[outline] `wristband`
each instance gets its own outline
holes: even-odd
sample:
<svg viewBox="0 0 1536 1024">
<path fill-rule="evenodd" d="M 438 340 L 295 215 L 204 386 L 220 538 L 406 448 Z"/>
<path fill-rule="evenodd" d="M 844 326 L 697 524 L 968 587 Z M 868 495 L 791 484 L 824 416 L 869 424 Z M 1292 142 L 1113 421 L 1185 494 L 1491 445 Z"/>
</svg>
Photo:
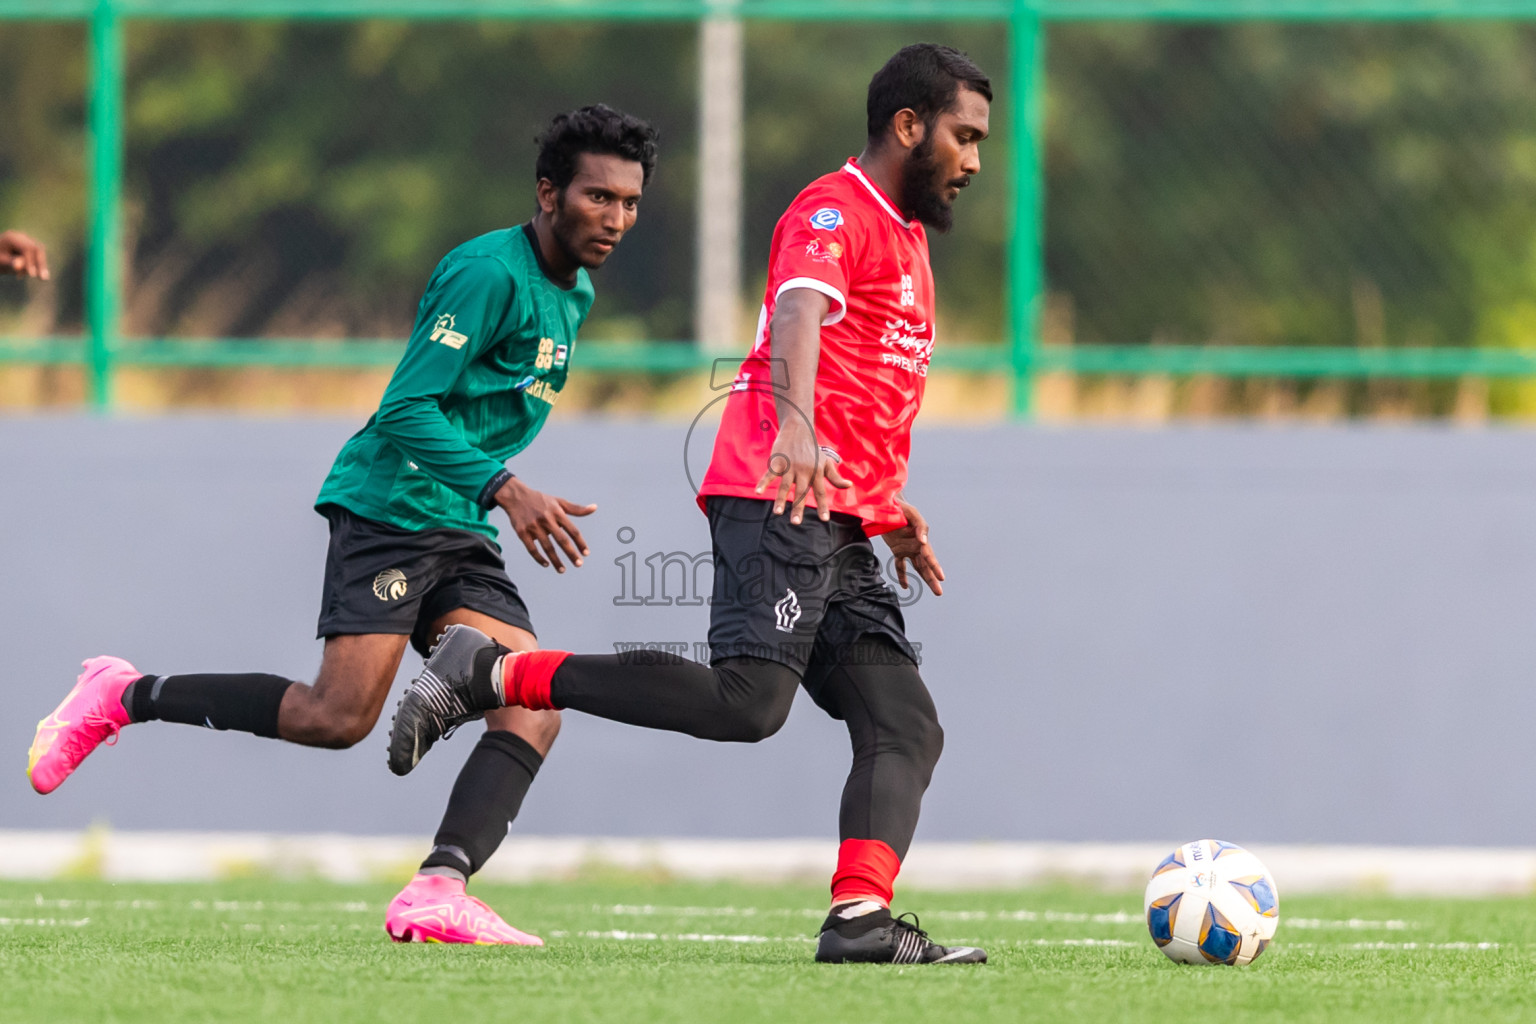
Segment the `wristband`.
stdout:
<svg viewBox="0 0 1536 1024">
<path fill-rule="evenodd" d="M 503 485 L 515 476 L 509 470 L 503 469 L 490 480 L 482 489 L 477 499 L 477 504 L 483 509 L 488 511 L 496 507 L 495 497 Z"/>
</svg>

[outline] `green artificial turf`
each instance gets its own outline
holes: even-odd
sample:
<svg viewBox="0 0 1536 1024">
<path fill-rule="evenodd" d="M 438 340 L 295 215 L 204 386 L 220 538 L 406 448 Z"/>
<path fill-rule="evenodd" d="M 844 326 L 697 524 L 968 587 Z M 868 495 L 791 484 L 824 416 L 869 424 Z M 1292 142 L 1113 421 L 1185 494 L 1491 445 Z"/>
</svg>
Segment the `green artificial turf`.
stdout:
<svg viewBox="0 0 1536 1024">
<path fill-rule="evenodd" d="M 936 941 L 985 945 L 992 963 L 978 967 L 821 966 L 811 960 L 824 894 L 820 888 L 688 884 L 612 878 L 514 887 L 474 887 L 513 924 L 546 937 L 544 949 L 393 945 L 382 932 L 382 912 L 395 887 L 254 879 L 204 884 L 0 883 L 0 1022 L 82 1021 L 456 1022 L 677 1021 L 1250 1021 L 1536 1021 L 1536 899 L 1430 900 L 1366 896 L 1285 898 L 1276 943 L 1250 968 L 1190 967 L 1169 963 L 1145 936 L 1139 894 L 1052 888 L 1008 892 L 901 894 L 898 910 L 916 909 Z"/>
</svg>

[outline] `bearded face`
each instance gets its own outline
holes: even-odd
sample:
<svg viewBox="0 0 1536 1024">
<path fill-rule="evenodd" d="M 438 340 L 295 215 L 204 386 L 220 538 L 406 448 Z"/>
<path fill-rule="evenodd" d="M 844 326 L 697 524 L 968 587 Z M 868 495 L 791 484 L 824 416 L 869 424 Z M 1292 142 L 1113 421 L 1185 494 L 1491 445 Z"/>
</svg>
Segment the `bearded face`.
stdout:
<svg viewBox="0 0 1536 1024">
<path fill-rule="evenodd" d="M 983 95 L 968 89 L 961 89 L 950 108 L 924 121 L 922 138 L 908 153 L 902 171 L 902 199 L 909 216 L 939 232 L 947 232 L 953 225 L 953 204 L 960 190 L 968 186 L 972 176 L 980 171 L 979 143 L 987 137 L 990 103 Z"/>
</svg>

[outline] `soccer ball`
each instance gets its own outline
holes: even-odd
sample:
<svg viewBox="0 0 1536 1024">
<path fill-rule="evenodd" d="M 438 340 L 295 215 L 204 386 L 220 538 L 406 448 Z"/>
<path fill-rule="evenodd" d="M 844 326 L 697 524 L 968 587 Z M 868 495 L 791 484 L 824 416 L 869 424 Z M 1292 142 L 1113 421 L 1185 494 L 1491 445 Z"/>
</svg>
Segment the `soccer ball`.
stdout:
<svg viewBox="0 0 1536 1024">
<path fill-rule="evenodd" d="M 1275 934 L 1279 917 L 1278 893 L 1271 875 L 1255 855 L 1236 845 L 1218 840 L 1198 840 L 1179 847 L 1157 865 L 1146 889 L 1144 902 L 1147 922 L 1153 942 L 1171 959 L 1179 963 L 1241 965 L 1250 963 L 1264 951 Z"/>
</svg>

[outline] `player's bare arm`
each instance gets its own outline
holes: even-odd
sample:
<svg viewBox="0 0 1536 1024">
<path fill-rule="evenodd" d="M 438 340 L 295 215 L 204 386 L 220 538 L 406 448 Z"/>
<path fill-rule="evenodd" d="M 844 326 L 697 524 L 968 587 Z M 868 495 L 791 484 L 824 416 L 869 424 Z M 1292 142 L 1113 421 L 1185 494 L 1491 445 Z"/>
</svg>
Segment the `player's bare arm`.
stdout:
<svg viewBox="0 0 1536 1024">
<path fill-rule="evenodd" d="M 820 450 L 814 427 L 815 384 L 820 348 L 820 328 L 831 307 L 828 297 L 807 287 L 789 290 L 779 297 L 770 328 L 773 359 L 787 368 L 788 387 L 776 390 L 775 402 L 780 426 L 769 462 L 756 490 L 762 494 L 775 477 L 779 479 L 773 513 L 782 514 L 789 503 L 791 523 L 800 524 L 808 497 L 815 495 L 819 518 L 825 522 L 831 517 L 826 484 L 842 489 L 851 486 L 837 470 L 836 463 Z"/>
<path fill-rule="evenodd" d="M 21 232 L 11 230 L 0 233 L 0 274 L 50 280 L 45 249 L 42 245 Z"/>
<path fill-rule="evenodd" d="M 496 493 L 495 502 L 506 513 L 514 531 L 532 558 L 542 567 L 553 567 L 562 574 L 566 569 L 559 556 L 559 551 L 563 551 L 574 566 L 580 567 L 590 551 L 579 530 L 569 518 L 588 516 L 597 510 L 596 504 L 580 505 L 567 499 L 534 490 L 514 476 L 509 478 Z"/>
<path fill-rule="evenodd" d="M 883 538 L 895 557 L 895 565 L 900 586 L 905 590 L 909 587 L 907 571 L 909 561 L 922 580 L 926 583 L 936 596 L 943 595 L 942 581 L 946 578 L 929 541 L 929 528 L 926 520 L 914 506 L 898 496 L 897 503 L 907 520 L 907 526 L 882 534 Z"/>
</svg>

